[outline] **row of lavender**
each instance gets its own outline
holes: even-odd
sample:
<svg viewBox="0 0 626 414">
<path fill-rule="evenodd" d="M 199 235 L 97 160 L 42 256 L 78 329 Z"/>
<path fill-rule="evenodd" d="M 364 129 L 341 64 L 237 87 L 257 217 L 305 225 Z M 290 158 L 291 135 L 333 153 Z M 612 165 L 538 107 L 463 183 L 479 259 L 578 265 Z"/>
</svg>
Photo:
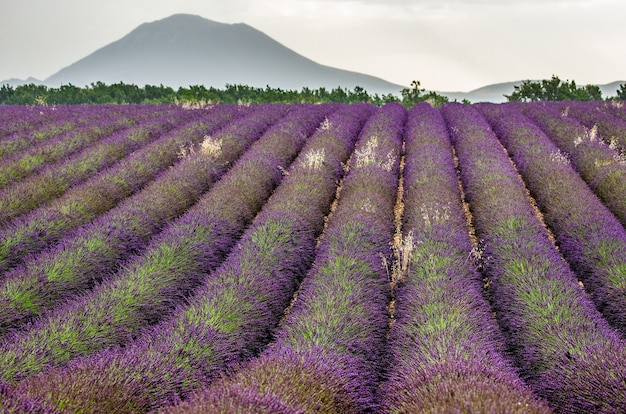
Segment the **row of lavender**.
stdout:
<svg viewBox="0 0 626 414">
<path fill-rule="evenodd" d="M 122 113 L 126 110 L 132 110 L 137 105 L 129 106 L 107 105 L 99 106 L 95 112 L 93 107 L 82 105 L 54 106 L 16 106 L 4 106 L 0 112 L 0 143 L 7 141 L 18 141 L 25 140 L 26 144 L 21 146 L 27 146 L 42 139 L 52 130 L 61 130 L 65 128 L 72 128 L 76 125 L 84 124 L 94 117 L 98 117 L 100 113 L 112 110 Z M 0 151 L 1 156 L 5 155 L 5 151 Z M 148 106 L 143 106 L 147 109 L 154 110 Z"/>
<path fill-rule="evenodd" d="M 8 272 L 3 291 L 3 330 L 12 330 L 2 343 L 5 411 L 21 408 L 94 412 L 116 410 L 141 412 L 166 406 L 165 411 L 265 412 L 418 412 L 444 410 L 527 412 L 586 412 L 618 412 L 625 407 L 624 369 L 619 366 L 625 340 L 603 320 L 576 280 L 578 276 L 610 324 L 623 330 L 623 226 L 593 194 L 538 125 L 520 113 L 536 114 L 551 108 L 476 105 L 492 126 L 473 108 L 450 104 L 440 112 L 422 104 L 407 112 L 398 105 L 388 105 L 369 119 L 354 153 L 336 210 L 317 250 L 314 246 L 341 172 L 338 164 L 347 158 L 359 128 L 372 111 L 370 106 L 334 108 L 306 107 L 294 110 L 255 144 L 227 175 L 217 181 L 226 169 L 266 127 L 286 113 L 255 111 L 208 140 L 176 165 L 190 181 L 202 174 L 183 193 L 170 192 L 178 181 L 173 168 L 137 195 L 94 222 L 69 234 L 60 244 Z M 404 234 L 412 264 L 395 288 L 396 320 L 390 332 L 387 327 L 389 292 L 386 264 L 390 262 L 393 219 L 403 128 L 406 148 Z M 471 258 L 481 251 L 469 239 L 459 186 L 465 189 L 475 229 L 486 249 L 482 253 L 488 301 Z M 491 127 L 508 150 L 556 237 L 558 251 L 529 202 L 527 191 Z M 292 169 L 284 170 L 324 116 L 328 116 Z M 301 279 L 303 283 L 288 316 L 278 323 Z M 225 370 L 234 372 L 198 394 L 189 394 L 211 382 Z M 288 179 L 265 201 L 281 178 L 276 166 L 282 166 Z M 234 248 L 236 240 L 262 205 L 263 209 Z M 566 179 L 566 184 L 552 185 L 545 175 Z M 261 353 L 271 339 L 276 342 L 250 363 L 238 364 Z M 169 212 L 167 205 L 185 200 L 177 212 Z M 457 178 L 450 138 L 459 157 Z M 553 120 L 535 120 L 545 131 Z M 234 145 L 226 160 L 219 157 L 227 146 Z M 189 400 L 180 406 L 168 407 L 179 398 Z M 175 219 L 199 199 L 187 214 Z M 572 274 L 560 254 L 573 266 Z M 119 222 L 108 228 L 112 216 Z"/>
<path fill-rule="evenodd" d="M 82 127 L 100 123 L 106 119 L 112 120 L 120 116 L 131 122 L 139 117 L 150 116 L 164 110 L 177 110 L 177 107 L 161 107 L 155 112 L 155 107 L 143 106 L 100 106 L 96 108 L 87 106 L 37 107 L 11 106 L 3 108 L 0 114 L 0 159 L 30 147 L 34 147 L 46 141 Z"/>
<path fill-rule="evenodd" d="M 531 193 L 542 212 L 547 224 L 553 232 L 561 252 L 594 301 L 597 307 L 614 327 L 626 335 L 626 232 L 619 221 L 591 190 L 573 168 L 570 162 L 544 132 L 529 119 L 511 106 L 483 105 L 479 108 L 489 121 L 500 139 L 509 152 Z"/>
<path fill-rule="evenodd" d="M 3 209 L 1 214 L 5 219 L 0 228 L 0 272 L 4 272 L 18 264 L 28 255 L 36 254 L 74 229 L 89 222 L 98 216 L 116 206 L 120 201 L 136 192 L 178 160 L 181 146 L 199 142 L 205 134 L 211 133 L 241 114 L 237 107 L 225 107 L 213 112 L 193 112 L 184 118 L 191 118 L 167 134 L 160 135 L 156 140 L 152 138 L 141 139 L 145 144 L 107 168 L 96 171 L 109 162 L 92 169 L 84 169 L 91 177 L 82 183 L 70 174 L 83 162 L 93 164 L 92 160 L 100 158 L 100 152 L 86 148 L 86 157 L 81 153 L 58 166 L 53 164 L 31 179 L 19 182 L 1 192 Z M 133 140 L 124 132 L 120 138 L 114 136 L 110 138 L 130 148 L 134 144 L 126 142 Z M 134 132 L 139 136 L 151 136 L 159 133 L 140 128 Z M 42 204 L 27 214 L 21 215 L 38 204 Z M 58 187 L 65 187 L 66 191 L 59 191 Z"/>
<path fill-rule="evenodd" d="M 71 187 L 79 184 L 98 172 L 106 168 L 157 138 L 169 130 L 175 125 L 180 124 L 182 116 L 189 112 L 181 112 L 169 113 L 165 112 L 155 120 L 142 121 L 136 126 L 124 129 L 108 136 L 88 146 L 83 150 L 56 163 L 42 157 L 41 162 L 47 165 L 37 173 L 18 180 L 14 179 L 12 184 L 0 191 L 0 223 L 5 223 L 15 217 L 26 213 L 46 202 L 61 195 Z M 54 149 L 60 148 L 53 144 Z M 60 139 L 67 140 L 67 136 Z M 23 163 L 23 156 L 19 161 Z"/>
<path fill-rule="evenodd" d="M 123 130 L 159 113 L 139 106 L 122 112 L 113 110 L 91 111 L 88 117 L 83 119 L 83 125 L 78 124 L 70 126 L 66 124 L 60 129 L 51 129 L 41 134 L 37 131 L 33 134 L 43 141 L 38 143 L 31 143 L 23 149 L 12 154 L 2 157 L 0 165 L 0 188 L 3 188 L 35 173 L 52 163 L 57 162 L 71 155 L 92 145 L 112 133 Z M 10 139 L 6 138 L 2 142 L 7 144 Z"/>
<path fill-rule="evenodd" d="M 152 238 L 170 221 L 182 214 L 200 198 L 224 172 L 233 161 L 272 123 L 285 114 L 285 108 L 267 107 L 237 121 L 213 135 L 204 139 L 197 152 L 186 156 L 173 167 L 166 170 L 141 191 L 119 203 L 116 207 L 64 238 L 61 242 L 5 274 L 0 290 L 0 308 L 3 312 L 0 323 L 3 333 L 10 329 L 19 327 L 21 323 L 52 308 L 69 297 L 85 290 L 105 279 L 131 255 L 140 253 Z M 184 128 L 184 134 L 163 137 L 173 158 L 180 138 L 201 137 L 204 131 Z M 138 163 L 143 169 L 151 163 L 145 161 L 145 151 L 150 159 L 163 160 L 169 157 L 154 157 L 154 150 L 164 150 L 162 145 L 148 147 L 136 154 Z M 78 223 L 75 219 L 70 225 L 59 226 L 59 231 L 68 232 Z M 91 194 L 79 188 L 78 198 L 82 200 Z M 51 217 L 50 211 L 36 217 Z M 36 220 L 32 220 L 28 224 L 31 229 Z M 15 234 L 26 234 L 13 231 L 12 236 L 15 241 Z"/>
<path fill-rule="evenodd" d="M 0 361 L 0 370 L 4 380 L 14 380 L 37 373 L 49 365 L 60 365 L 76 356 L 89 354 L 108 346 L 125 343 L 129 338 L 157 322 L 184 300 L 199 284 L 205 274 L 216 268 L 233 245 L 245 227 L 264 203 L 281 176 L 276 165 L 288 165 L 304 142 L 308 131 L 319 124 L 321 113 L 327 107 L 314 110 L 293 111 L 260 138 L 220 181 L 182 216 L 171 223 L 145 246 L 132 244 L 132 234 L 121 240 L 131 238 L 130 249 L 140 249 L 141 253 L 127 260 L 123 266 L 119 266 L 119 252 L 101 240 L 84 237 L 88 245 L 77 250 L 89 251 L 92 245 L 103 250 L 102 254 L 93 256 L 97 260 L 104 258 L 104 266 L 76 271 L 75 267 L 81 267 L 92 263 L 79 254 L 74 262 L 56 261 L 56 267 L 69 265 L 69 276 L 64 272 L 48 275 L 47 282 L 58 304 L 29 326 L 9 333 L 0 343 L 0 347 L 6 351 Z M 151 214 L 140 215 L 138 211 L 126 211 L 125 218 L 129 221 L 141 220 L 138 227 L 151 221 Z M 26 304 L 41 312 L 43 305 L 35 299 L 48 300 L 48 296 L 36 294 L 34 300 L 22 301 L 22 294 L 17 297 L 18 304 Z M 125 229 L 105 222 L 103 235 Z M 86 293 L 75 295 L 96 282 L 97 286 Z M 75 297 L 68 300 L 62 296 L 73 293 Z M 101 231 L 98 226 L 92 231 Z"/>
<path fill-rule="evenodd" d="M 623 412 L 626 407 L 626 369 L 622 362 L 626 356 L 626 341 L 603 319 L 550 239 L 546 230 L 529 201 L 525 186 L 497 138 L 485 120 L 474 108 L 450 104 L 443 109 L 459 159 L 460 172 L 472 213 L 478 237 L 484 240 L 485 274 L 489 284 L 489 297 L 507 341 L 508 349 L 522 376 L 535 392 L 549 401 L 554 408 L 562 412 Z M 560 186 L 559 177 L 544 177 L 544 182 Z M 540 147 L 531 147 L 531 151 L 540 152 Z"/>
<path fill-rule="evenodd" d="M 301 285 L 294 304 L 274 337 L 274 342 L 260 357 L 245 365 L 235 374 L 220 380 L 188 401 L 176 407 L 166 408 L 163 412 L 271 412 L 278 413 L 311 412 L 340 413 L 377 411 L 376 390 L 385 365 L 383 361 L 388 318 L 386 309 L 390 294 L 387 274 L 380 256 L 391 259 L 391 241 L 394 229 L 394 208 L 397 192 L 402 131 L 407 112 L 399 105 L 387 105 L 370 119 L 362 132 L 348 167 L 347 175 L 342 184 L 337 206 L 330 218 L 317 252 L 313 266 Z"/>
<path fill-rule="evenodd" d="M 546 404 L 538 401 L 523 383 L 513 366 L 504 356 L 505 345 L 488 303 L 483 296 L 483 282 L 475 267 L 478 251 L 472 242 L 462 203 L 454 156 L 445 122 L 440 113 L 425 103 L 412 108 L 405 134 L 406 160 L 404 171 L 404 189 L 405 205 L 403 219 L 405 246 L 402 251 L 411 259 L 403 277 L 398 283 L 396 294 L 396 321 L 391 330 L 389 343 L 390 367 L 382 395 L 386 412 L 394 413 L 421 412 L 485 412 L 530 413 L 549 412 Z"/>
<path fill-rule="evenodd" d="M 312 259 L 316 235 L 320 233 L 342 171 L 341 164 L 348 156 L 357 133 L 372 107 L 366 106 L 345 109 L 329 117 L 320 130 L 314 135 L 282 185 L 278 188 L 224 263 L 213 272 L 204 273 L 201 284 L 187 306 L 183 306 L 169 319 L 158 325 L 128 347 L 106 351 L 74 362 L 68 368 L 46 373 L 21 384 L 28 393 L 46 396 L 46 389 L 52 387 L 62 392 L 51 392 L 57 406 L 102 408 L 103 412 L 114 411 L 145 411 L 200 386 L 230 362 L 239 360 L 267 342 L 268 334 L 277 323 L 295 288 Z M 232 170 L 235 178 L 256 165 L 266 169 L 257 179 L 268 178 L 281 179 L 275 158 L 264 160 L 261 154 L 271 152 L 274 157 L 299 148 L 307 131 L 282 127 L 282 133 L 260 138 L 257 152 L 247 153 L 239 163 L 243 171 Z M 205 214 L 218 215 L 215 219 L 201 220 L 205 227 L 215 221 L 219 228 L 226 224 L 219 216 L 237 214 L 237 206 L 228 206 L 225 195 L 217 199 L 224 204 L 218 211 L 208 209 Z M 250 186 L 237 197 L 250 197 L 263 191 L 257 186 Z"/>
<path fill-rule="evenodd" d="M 390 332 L 388 345 L 381 338 L 381 287 L 363 277 L 365 266 L 355 266 L 359 257 L 373 257 L 353 250 L 350 261 L 341 255 L 343 266 L 353 266 L 351 273 L 327 258 L 323 243 L 312 271 L 304 282 L 292 313 L 276 336 L 276 342 L 262 356 L 180 406 L 163 410 L 167 412 L 419 412 L 457 411 L 494 412 L 622 412 L 626 406 L 626 371 L 621 365 L 625 342 L 601 317 L 580 288 L 531 205 L 522 181 L 484 119 L 472 108 L 450 105 L 443 110 L 459 159 L 460 180 L 456 176 L 446 126 L 437 111 L 425 105 L 411 110 L 405 136 L 407 148 L 405 176 L 405 237 L 412 241 L 411 267 L 405 279 L 399 281 L 396 296 L 397 320 Z M 459 185 L 465 188 L 483 250 L 471 246 L 459 196 Z M 471 253 L 480 254 L 491 306 L 485 299 L 480 278 L 471 265 Z M 624 229 L 607 211 L 605 220 L 615 231 L 603 236 L 615 242 L 613 233 Z M 358 220 L 390 240 L 390 222 L 385 232 L 362 217 Z M 375 240 L 364 227 L 357 245 Z M 380 378 L 385 377 L 378 397 L 371 394 Z M 385 374 L 381 360 L 386 353 L 392 358 Z M 359 205 L 368 204 L 370 213 L 377 211 L 362 194 Z M 385 247 L 374 241 L 374 251 L 384 255 Z M 379 189 L 385 185 L 372 177 L 367 180 Z M 367 185 L 360 184 L 370 194 L 378 192 Z M 336 245 L 348 248 L 350 243 L 335 241 Z M 619 274 L 607 267 L 610 274 L 619 280 Z M 495 308 L 499 326 L 490 314 Z M 332 233 L 333 215 L 328 232 Z"/>
</svg>

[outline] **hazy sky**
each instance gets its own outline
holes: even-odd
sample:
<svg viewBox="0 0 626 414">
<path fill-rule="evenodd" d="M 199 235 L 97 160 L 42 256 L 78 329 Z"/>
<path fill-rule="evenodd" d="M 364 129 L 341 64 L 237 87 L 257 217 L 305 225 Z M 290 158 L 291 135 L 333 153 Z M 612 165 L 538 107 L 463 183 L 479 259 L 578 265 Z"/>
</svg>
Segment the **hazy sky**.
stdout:
<svg viewBox="0 0 626 414">
<path fill-rule="evenodd" d="M 602 84 L 626 79 L 626 53 L 623 48 L 626 37 L 626 0 L 278 0 L 0 0 L 0 79 L 33 77 L 43 79 L 101 47 L 124 36 L 141 23 L 162 19 L 174 13 L 190 13 L 223 23 L 246 23 L 264 32 L 287 47 L 322 64 L 369 74 L 403 85 L 409 85 L 412 80 L 420 80 L 423 87 L 441 91 L 467 91 L 492 83 L 528 79 L 548 79 L 553 73 L 563 80 L 574 80 L 578 83 Z"/>
</svg>

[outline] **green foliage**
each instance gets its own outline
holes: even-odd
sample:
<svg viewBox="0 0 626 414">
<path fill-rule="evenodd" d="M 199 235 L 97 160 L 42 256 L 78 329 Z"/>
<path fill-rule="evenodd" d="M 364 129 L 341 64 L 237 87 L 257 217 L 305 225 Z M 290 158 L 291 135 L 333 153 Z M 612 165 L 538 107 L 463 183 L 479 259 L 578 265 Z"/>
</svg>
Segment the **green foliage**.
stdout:
<svg viewBox="0 0 626 414">
<path fill-rule="evenodd" d="M 552 74 L 552 78 L 548 80 L 534 81 L 526 80 L 520 85 L 514 87 L 514 92 L 510 95 L 503 95 L 510 101 L 518 101 L 522 102 L 535 101 L 555 101 L 572 100 L 579 101 L 602 100 L 602 95 L 600 89 L 597 85 L 586 85 L 579 88 L 574 81 L 562 81 L 556 76 Z"/>
<path fill-rule="evenodd" d="M 202 85 L 192 85 L 175 90 L 171 87 L 146 85 L 142 88 L 135 85 L 121 82 L 109 85 L 99 81 L 82 88 L 69 84 L 54 88 L 41 85 L 30 84 L 13 87 L 6 85 L 0 86 L 0 105 L 27 105 L 102 104 L 140 104 L 144 103 L 163 104 L 200 104 L 223 103 L 232 104 L 265 103 L 370 103 L 379 106 L 392 102 L 401 102 L 407 109 L 420 102 L 428 102 L 433 106 L 438 107 L 448 102 L 448 98 L 433 91 L 426 92 L 421 86 L 419 81 L 414 80 L 409 88 L 402 89 L 399 96 L 390 93 L 382 96 L 377 94 L 370 95 L 364 88 L 357 86 L 352 90 L 339 87 L 329 89 L 322 87 L 315 89 L 304 87 L 300 90 L 285 90 L 268 86 L 264 88 L 235 84 L 226 84 L 224 90 Z M 469 104 L 465 99 L 462 103 Z"/>
<path fill-rule="evenodd" d="M 448 98 L 432 91 L 427 92 L 420 87 L 420 81 L 413 81 L 410 88 L 400 90 L 401 98 L 390 93 L 382 96 L 376 94 L 370 95 L 364 88 L 357 86 L 352 90 L 340 87 L 329 89 L 322 87 L 315 89 L 304 87 L 299 91 L 268 87 L 263 88 L 234 84 L 226 84 L 224 90 L 202 85 L 192 85 L 175 90 L 170 87 L 146 85 L 142 88 L 135 85 L 121 82 L 109 85 L 99 81 L 82 88 L 69 84 L 55 88 L 39 85 L 30 84 L 14 87 L 5 84 L 0 87 L 0 104 L 10 105 L 65 104 L 130 104 L 153 103 L 201 104 L 220 103 L 238 104 L 249 103 L 354 103 L 366 102 L 380 106 L 392 102 L 401 102 L 406 108 L 425 101 L 438 108 L 448 102 Z"/>
<path fill-rule="evenodd" d="M 352 91 L 339 87 L 329 90 L 323 87 L 312 89 L 305 87 L 300 90 L 285 90 L 268 86 L 261 88 L 244 85 L 236 85 L 228 84 L 222 89 L 200 85 L 192 85 L 175 90 L 170 87 L 146 85 L 142 88 L 135 85 L 121 82 L 109 85 L 102 82 L 96 82 L 82 88 L 69 84 L 54 88 L 41 85 L 30 84 L 13 87 L 6 85 L 0 86 L 0 104 L 9 105 L 102 104 L 139 104 L 143 103 L 184 104 L 228 103 L 232 104 L 243 103 L 351 103 L 366 102 L 381 106 L 389 102 L 399 102 L 399 97 L 389 94 L 380 96 L 377 94 L 371 95 L 360 86 L 356 86 Z"/>
<path fill-rule="evenodd" d="M 0 97 L 2 99 L 1 103 L 20 105 L 24 105 L 45 104 L 45 97 L 47 93 L 47 87 L 43 85 L 36 85 L 31 83 L 31 84 L 22 85 L 14 90 L 9 85 L 4 85 L 0 91 Z"/>
<path fill-rule="evenodd" d="M 617 89 L 617 94 L 615 99 L 620 100 L 626 100 L 626 83 L 622 84 L 620 84 L 620 86 L 618 90 Z M 0 93 L 1 95 L 1 91 L 0 89 Z"/>
<path fill-rule="evenodd" d="M 419 87 L 421 86 L 419 81 L 414 80 L 411 84 L 411 89 L 405 88 L 401 91 L 402 97 L 402 103 L 405 107 L 409 108 L 418 103 L 423 102 L 429 102 L 432 106 L 438 107 L 448 102 L 449 101 L 447 97 L 440 95 L 433 91 L 425 93 L 425 89 Z"/>
</svg>

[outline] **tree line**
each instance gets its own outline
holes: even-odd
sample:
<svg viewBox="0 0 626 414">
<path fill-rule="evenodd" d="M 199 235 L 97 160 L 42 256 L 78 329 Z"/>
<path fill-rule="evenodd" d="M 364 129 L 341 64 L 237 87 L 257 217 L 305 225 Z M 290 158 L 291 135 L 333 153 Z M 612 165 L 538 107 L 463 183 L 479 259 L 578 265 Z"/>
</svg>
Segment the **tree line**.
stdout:
<svg viewBox="0 0 626 414">
<path fill-rule="evenodd" d="M 82 88 L 69 84 L 58 87 L 48 87 L 44 85 L 28 84 L 15 87 L 4 85 L 0 87 L 0 104 L 9 105 L 38 105 L 89 104 L 167 104 L 248 103 L 327 103 L 331 102 L 346 103 L 369 102 L 380 106 L 388 102 L 400 102 L 407 106 L 423 101 L 428 101 L 437 106 L 448 101 L 446 97 L 433 92 L 426 93 L 418 81 L 414 81 L 409 88 L 402 89 L 398 96 L 391 94 L 384 95 L 370 94 L 362 87 L 357 86 L 352 90 L 340 87 L 329 89 L 322 87 L 315 89 L 304 87 L 299 91 L 268 87 L 262 88 L 236 84 L 228 84 L 222 89 L 200 85 L 194 85 L 187 87 L 180 87 L 176 90 L 171 87 L 147 85 L 140 87 L 134 84 L 128 84 L 121 82 L 108 85 L 102 82 L 96 82 Z"/>
<path fill-rule="evenodd" d="M 289 90 L 267 86 L 263 88 L 236 84 L 228 84 L 222 89 L 200 85 L 192 85 L 188 87 L 180 87 L 176 90 L 171 87 L 162 85 L 157 86 L 151 85 L 139 86 L 122 82 L 107 85 L 102 82 L 96 82 L 84 87 L 78 87 L 70 83 L 56 88 L 31 83 L 15 87 L 8 85 L 0 85 L 0 105 L 53 105 L 76 104 L 160 104 L 261 103 L 327 103 L 331 102 L 344 103 L 368 102 L 380 106 L 389 102 L 400 102 L 408 108 L 419 102 L 428 101 L 434 106 L 440 106 L 450 100 L 445 96 L 422 88 L 419 81 L 413 81 L 410 88 L 403 88 L 398 95 L 388 94 L 384 95 L 370 94 L 362 87 L 357 86 L 352 90 L 339 87 L 330 89 L 323 87 L 315 89 L 305 87 L 300 90 Z M 603 99 L 599 87 L 595 85 L 578 86 L 574 81 L 562 81 L 554 74 L 551 79 L 538 81 L 525 81 L 520 85 L 514 87 L 514 92 L 510 95 L 503 95 L 510 101 L 596 100 Z M 626 100 L 626 84 L 621 84 L 614 99 Z"/>
<path fill-rule="evenodd" d="M 519 101 L 523 102 L 540 101 L 557 101 L 574 100 L 579 101 L 602 100 L 603 98 L 599 86 L 595 85 L 590 85 L 578 86 L 574 80 L 570 81 L 562 81 L 558 76 L 552 75 L 551 79 L 536 81 L 527 80 L 518 86 L 514 86 L 514 92 L 510 95 L 503 95 L 510 101 Z M 626 84 L 621 84 L 617 92 L 616 97 L 608 99 L 626 100 Z"/>
</svg>

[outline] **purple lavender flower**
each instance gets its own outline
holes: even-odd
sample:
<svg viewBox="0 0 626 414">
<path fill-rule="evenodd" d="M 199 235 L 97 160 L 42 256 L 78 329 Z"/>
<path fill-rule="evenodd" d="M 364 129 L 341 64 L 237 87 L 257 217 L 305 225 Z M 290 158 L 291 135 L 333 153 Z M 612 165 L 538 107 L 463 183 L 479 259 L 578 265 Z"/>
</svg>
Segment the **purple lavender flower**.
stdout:
<svg viewBox="0 0 626 414">
<path fill-rule="evenodd" d="M 593 101 L 574 101 L 561 103 L 560 107 L 562 116 L 573 118 L 591 130 L 595 127 L 599 135 L 610 148 L 618 151 L 622 154 L 626 153 L 626 121 L 616 116 L 611 115 L 610 107 L 611 103 L 605 102 L 601 103 Z"/>
<path fill-rule="evenodd" d="M 626 356 L 626 344 L 598 313 L 593 304 L 579 286 L 575 277 L 550 240 L 547 232 L 530 204 L 526 190 L 511 161 L 485 120 L 474 108 L 450 103 L 443 110 L 459 160 L 462 181 L 466 192 L 478 236 L 484 240 L 485 274 L 489 288 L 488 293 L 500 324 L 506 336 L 507 344 L 524 379 L 539 396 L 548 400 L 552 408 L 560 412 L 620 412 L 626 410 L 626 371 L 622 362 Z"/>
<path fill-rule="evenodd" d="M 6 223 L 10 219 L 30 211 L 40 205 L 61 195 L 71 187 L 79 184 L 100 171 L 112 165 L 132 152 L 153 141 L 174 126 L 168 118 L 142 124 L 138 126 L 115 133 L 72 156 L 58 163 L 45 167 L 38 173 L 0 191 L 0 223 Z"/>
<path fill-rule="evenodd" d="M 205 273 L 203 284 L 197 289 L 188 306 L 182 306 L 170 321 L 165 321 L 122 349 L 106 350 L 92 356 L 70 362 L 68 368 L 51 370 L 15 385 L 26 394 L 45 395 L 49 402 L 68 394 L 66 387 L 79 390 L 63 400 L 71 406 L 84 407 L 98 400 L 98 406 L 104 406 L 141 407 L 140 411 L 153 409 L 185 397 L 219 375 L 231 363 L 239 363 L 265 346 L 298 284 L 313 259 L 315 240 L 323 225 L 323 217 L 328 211 L 342 170 L 340 166 L 348 155 L 364 119 L 371 111 L 371 106 L 346 106 L 343 111 L 328 116 L 328 122 L 311 137 L 284 179 L 227 259 L 216 271 Z M 284 140 L 299 136 L 295 131 L 276 129 Z M 335 142 L 322 157 L 319 153 L 329 141 Z M 297 205 L 288 202 L 296 196 L 303 202 Z M 118 390 L 111 395 L 106 389 Z M 318 107 L 318 116 L 325 113 Z"/>
<path fill-rule="evenodd" d="M 222 262 L 244 228 L 253 218 L 282 177 L 277 165 L 288 165 L 303 146 L 308 132 L 316 127 L 323 116 L 324 107 L 313 111 L 295 111 L 274 126 L 246 152 L 233 168 L 195 206 L 152 241 L 144 253 L 125 264 L 117 275 L 104 282 L 91 292 L 67 303 L 23 331 L 8 335 L 0 345 L 5 351 L 0 372 L 4 380 L 13 380 L 35 374 L 50 365 L 58 365 L 76 356 L 89 354 L 105 347 L 124 343 L 171 312 L 190 295 L 200 282 Z"/>
<path fill-rule="evenodd" d="M 549 412 L 546 404 L 538 401 L 520 379 L 512 365 L 504 357 L 504 343 L 497 325 L 491 316 L 488 302 L 482 296 L 482 279 L 473 266 L 478 250 L 470 241 L 448 132 L 439 111 L 426 104 L 419 104 L 410 109 L 405 136 L 406 160 L 404 171 L 404 242 L 397 248 L 401 261 L 395 294 L 395 320 L 389 336 L 388 353 L 391 358 L 380 394 L 385 412 Z"/>
<path fill-rule="evenodd" d="M 206 122 L 199 119 L 183 125 L 138 151 L 84 183 L 70 190 L 62 197 L 25 215 L 14 220 L 0 230 L 0 271 L 5 271 L 25 260 L 25 258 L 38 253 L 80 226 L 88 223 L 99 215 L 113 208 L 122 200 L 140 189 L 179 159 L 180 148 L 190 142 L 202 140 L 206 133 L 211 133 L 232 119 L 236 114 L 236 107 L 227 108 L 218 111 Z M 203 117 L 207 116 L 202 111 L 193 116 Z"/>
<path fill-rule="evenodd" d="M 626 266 L 626 231 L 615 217 L 598 199 L 571 166 L 569 161 L 540 129 L 522 114 L 505 105 L 483 105 L 478 107 L 487 118 L 511 155 L 543 213 L 543 217 L 554 233 L 560 250 L 589 292 L 597 307 L 612 324 L 623 333 L 626 333 Z"/>
<path fill-rule="evenodd" d="M 219 381 L 186 405 L 171 412 L 202 409 L 208 405 L 238 409 L 248 404 L 248 395 L 253 395 L 261 401 L 277 396 L 281 407 L 288 407 L 294 411 L 345 412 L 361 412 L 378 409 L 375 396 L 382 369 L 382 353 L 388 322 L 387 306 L 389 299 L 388 276 L 380 256 L 390 259 L 394 225 L 393 208 L 396 202 L 402 131 L 407 111 L 399 105 L 387 105 L 371 117 L 362 131 L 342 186 L 338 204 L 329 221 L 316 255 L 313 266 L 300 287 L 295 303 L 276 334 L 275 342 L 260 358 L 243 367 L 239 373 Z M 245 333 L 259 322 L 247 316 Z M 266 410 L 261 403 L 255 409 Z M 322 383 L 316 378 L 326 378 Z"/>
<path fill-rule="evenodd" d="M 570 117 L 564 117 L 549 106 L 544 106 L 537 104 L 530 104 L 519 107 L 521 111 L 535 122 L 555 143 L 562 153 L 566 154 L 572 165 L 581 176 L 609 209 L 615 214 L 622 224 L 626 226 L 626 159 L 616 151 L 610 148 L 608 144 L 600 137 L 596 128 L 589 129 Z"/>
<path fill-rule="evenodd" d="M 125 116 L 101 120 L 95 125 L 90 125 L 69 131 L 53 139 L 45 141 L 39 144 L 4 158 L 0 164 L 0 189 L 11 184 L 37 172 L 52 162 L 56 162 L 84 148 L 117 131 L 127 128 L 133 121 Z"/>
</svg>

